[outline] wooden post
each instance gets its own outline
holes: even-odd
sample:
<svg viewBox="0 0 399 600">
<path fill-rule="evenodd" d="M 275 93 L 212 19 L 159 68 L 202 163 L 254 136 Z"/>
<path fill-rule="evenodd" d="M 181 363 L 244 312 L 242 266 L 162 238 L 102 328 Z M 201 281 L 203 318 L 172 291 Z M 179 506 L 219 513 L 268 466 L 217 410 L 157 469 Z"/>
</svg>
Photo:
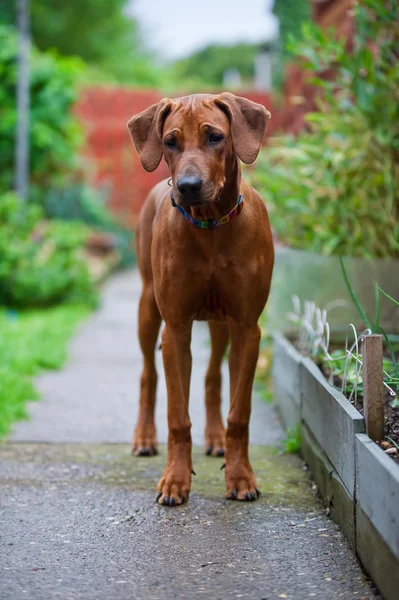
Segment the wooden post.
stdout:
<svg viewBox="0 0 399 600">
<path fill-rule="evenodd" d="M 363 338 L 362 352 L 363 366 L 363 392 L 364 413 L 367 433 L 372 440 L 379 441 L 384 439 L 384 400 L 383 377 L 383 348 L 381 335 L 368 335 Z"/>
</svg>

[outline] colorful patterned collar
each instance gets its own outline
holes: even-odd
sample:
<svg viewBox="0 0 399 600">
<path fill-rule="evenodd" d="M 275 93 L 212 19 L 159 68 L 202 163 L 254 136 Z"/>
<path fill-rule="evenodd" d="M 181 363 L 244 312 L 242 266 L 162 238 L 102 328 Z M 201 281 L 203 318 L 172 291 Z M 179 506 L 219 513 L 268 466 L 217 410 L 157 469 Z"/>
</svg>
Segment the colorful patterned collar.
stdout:
<svg viewBox="0 0 399 600">
<path fill-rule="evenodd" d="M 243 194 L 241 194 L 238 199 L 238 201 L 234 208 L 225 216 L 218 220 L 210 219 L 206 221 L 203 221 L 195 219 L 184 210 L 182 206 L 177 205 L 171 195 L 171 200 L 172 206 L 176 207 L 181 213 L 185 218 L 188 221 L 195 226 L 200 228 L 207 229 L 213 229 L 221 226 L 231 221 L 234 217 L 240 213 L 244 205 Z"/>
</svg>

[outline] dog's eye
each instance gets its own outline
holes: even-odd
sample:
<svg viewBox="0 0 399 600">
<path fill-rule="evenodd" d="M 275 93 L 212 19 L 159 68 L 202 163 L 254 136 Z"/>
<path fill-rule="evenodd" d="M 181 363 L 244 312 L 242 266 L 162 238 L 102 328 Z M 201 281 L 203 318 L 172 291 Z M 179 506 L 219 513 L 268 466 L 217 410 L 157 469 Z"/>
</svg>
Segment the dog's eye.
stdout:
<svg viewBox="0 0 399 600">
<path fill-rule="evenodd" d="M 217 144 L 223 140 L 224 138 L 223 134 L 211 133 L 208 135 L 208 143 L 213 144 Z"/>
<path fill-rule="evenodd" d="M 176 140 L 176 139 L 171 137 L 164 140 L 164 143 L 168 148 L 175 149 L 177 145 Z"/>
</svg>

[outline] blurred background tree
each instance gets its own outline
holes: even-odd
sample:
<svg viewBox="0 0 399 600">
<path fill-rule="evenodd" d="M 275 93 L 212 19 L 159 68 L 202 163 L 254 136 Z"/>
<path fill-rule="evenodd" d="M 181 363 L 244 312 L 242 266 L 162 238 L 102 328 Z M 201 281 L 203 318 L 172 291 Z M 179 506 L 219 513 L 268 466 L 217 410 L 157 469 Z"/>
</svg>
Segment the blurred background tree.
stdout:
<svg viewBox="0 0 399 600">
<path fill-rule="evenodd" d="M 172 85 L 191 88 L 199 87 L 221 87 L 223 83 L 223 74 L 230 69 L 237 70 L 244 85 L 251 87 L 254 75 L 254 65 L 256 57 L 265 43 L 239 43 L 231 45 L 210 44 L 186 57 L 176 61 L 169 67 L 168 71 Z M 277 43 L 278 54 L 277 59 L 278 64 L 274 74 L 274 87 L 278 89 L 282 82 L 283 61 L 293 54 L 287 46 L 291 35 L 300 40 L 303 23 L 310 21 L 311 17 L 311 8 L 309 0 L 275 0 L 273 12 L 279 20 L 279 39 Z M 268 44 L 272 43 L 268 40 Z"/>
<path fill-rule="evenodd" d="M 78 56 L 92 68 L 95 79 L 103 79 L 123 83 L 133 83 L 137 85 L 158 85 L 159 69 L 155 67 L 150 55 L 145 52 L 137 22 L 123 12 L 127 0 L 71 0 L 61 3 L 57 0 L 31 0 L 30 4 L 32 41 L 38 49 L 44 51 L 54 49 L 63 56 Z M 0 24 L 15 25 L 15 1 L 0 0 Z"/>
<path fill-rule="evenodd" d="M 192 87 L 199 86 L 221 87 L 223 84 L 223 76 L 224 72 L 230 69 L 234 69 L 238 71 L 243 82 L 253 79 L 254 73 L 254 61 L 260 49 L 260 44 L 241 43 L 227 46 L 221 45 L 209 45 L 193 53 L 189 56 L 176 61 L 171 65 L 170 70 L 172 81 L 177 82 L 182 86 Z"/>
<path fill-rule="evenodd" d="M 301 38 L 303 25 L 311 20 L 311 11 L 310 0 L 274 0 L 273 12 L 279 20 L 279 35 L 277 43 L 277 51 L 275 55 L 275 67 L 273 73 L 273 87 L 276 93 L 280 92 L 283 84 L 284 76 L 284 64 L 293 57 L 295 53 L 289 47 L 289 41 L 292 36 L 299 41 Z"/>
<path fill-rule="evenodd" d="M 77 167 L 78 162 L 76 154 L 81 140 L 80 126 L 70 110 L 77 98 L 76 81 L 82 71 L 83 63 L 75 58 L 63 58 L 47 53 L 42 53 L 32 46 L 30 61 L 30 89 L 31 99 L 30 122 L 30 175 L 33 191 L 53 186 Z M 17 115 L 15 97 L 17 74 L 17 37 L 14 28 L 0 25 L 0 192 L 12 189 L 14 180 L 14 151 Z"/>
<path fill-rule="evenodd" d="M 302 25 L 311 19 L 311 9 L 309 0 L 275 0 L 273 9 L 273 13 L 279 18 L 279 39 L 280 49 L 283 55 L 292 55 L 292 53 L 287 47 L 290 36 L 294 36 L 298 41 L 301 37 Z"/>
<path fill-rule="evenodd" d="M 53 50 L 41 51 L 32 43 L 30 54 L 30 109 L 29 113 L 30 183 L 28 202 L 23 204 L 12 192 L 14 184 L 16 128 L 17 120 L 16 93 L 17 71 L 17 34 L 14 25 L 0 25 L 0 295 L 0 312 L 2 305 L 23 307 L 40 306 L 72 301 L 92 306 L 95 301 L 94 279 L 98 274 L 91 277 L 88 261 L 92 258 L 85 250 L 94 235 L 109 235 L 105 245 L 118 253 L 117 258 L 128 261 L 132 258 L 131 235 L 124 227 L 117 225 L 106 209 L 101 195 L 87 184 L 80 154 L 83 140 L 83 130 L 73 110 L 79 91 L 79 84 L 85 71 L 85 64 L 81 58 L 74 56 L 62 56 Z M 6 17 L 3 3 L 1 17 Z"/>
</svg>

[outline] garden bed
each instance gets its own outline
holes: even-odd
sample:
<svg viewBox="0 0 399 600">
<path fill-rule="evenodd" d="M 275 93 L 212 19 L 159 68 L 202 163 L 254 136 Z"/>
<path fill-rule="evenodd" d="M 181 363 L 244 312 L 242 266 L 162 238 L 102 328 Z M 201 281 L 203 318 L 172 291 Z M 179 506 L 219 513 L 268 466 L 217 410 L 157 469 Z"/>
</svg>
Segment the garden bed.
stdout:
<svg viewBox="0 0 399 600">
<path fill-rule="evenodd" d="M 381 384 L 382 388 L 381 391 L 384 401 L 384 413 L 385 417 L 384 426 L 384 440 L 376 442 L 387 454 L 392 459 L 399 464 L 399 405 L 393 405 L 393 399 L 388 390 Z M 359 392 L 352 400 L 352 404 L 363 418 L 365 414 L 363 393 Z M 331 373 L 330 370 L 325 368 L 325 363 L 316 362 L 317 365 L 327 380 L 329 379 Z M 338 377 L 334 377 L 334 386 L 341 389 L 342 383 L 342 378 Z M 346 397 L 349 398 L 349 393 L 345 393 Z"/>
<path fill-rule="evenodd" d="M 342 271 L 338 257 L 285 247 L 276 247 L 275 266 L 273 276 L 273 283 L 268 304 L 268 315 L 275 328 L 285 332 L 290 324 L 286 314 L 292 311 L 292 296 L 297 295 L 302 298 L 311 298 L 318 306 L 329 307 L 328 317 L 331 330 L 346 335 L 346 323 L 353 323 L 361 330 L 362 322 L 349 294 L 342 275 Z M 381 259 L 368 260 L 359 258 L 344 257 L 348 276 L 356 293 L 363 300 L 365 311 L 372 314 L 374 310 L 374 295 L 370 293 L 370 282 L 375 281 L 394 298 L 399 297 L 399 260 L 386 261 Z M 399 325 L 397 308 L 383 295 L 380 302 L 380 314 L 381 324 L 386 331 L 399 334 Z"/>
<path fill-rule="evenodd" d="M 399 451 L 396 450 L 399 446 L 399 408 L 392 408 L 392 398 L 386 391 L 384 394 L 385 429 L 385 436 L 386 440 L 377 443 L 388 456 L 399 465 Z M 362 397 L 359 397 L 354 404 L 355 407 L 360 414 L 364 417 L 364 409 Z M 391 442 L 387 441 L 387 438 L 392 441 Z"/>
<path fill-rule="evenodd" d="M 319 369 L 313 361 L 302 356 L 286 338 L 278 334 L 274 338 L 274 353 L 273 380 L 277 405 L 286 427 L 292 427 L 295 420 L 300 425 L 302 439 L 301 452 L 311 471 L 320 493 L 334 521 L 338 523 L 349 542 L 356 551 L 361 561 L 387 600 L 396 600 L 399 586 L 399 518 L 397 512 L 399 500 L 399 468 L 365 433 L 365 422 L 363 417 L 342 393 L 330 386 Z M 287 382 L 295 386 L 287 390 Z"/>
</svg>

